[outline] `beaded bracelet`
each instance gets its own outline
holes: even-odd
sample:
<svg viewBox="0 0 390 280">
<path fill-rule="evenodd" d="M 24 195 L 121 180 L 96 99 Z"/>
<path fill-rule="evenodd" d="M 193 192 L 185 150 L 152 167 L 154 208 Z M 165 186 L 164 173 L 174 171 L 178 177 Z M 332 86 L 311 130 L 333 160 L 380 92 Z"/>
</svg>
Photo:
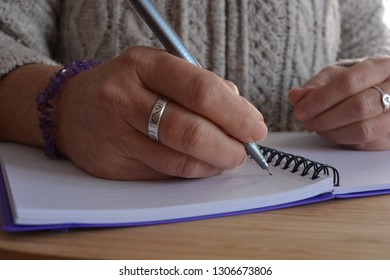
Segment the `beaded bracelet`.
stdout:
<svg viewBox="0 0 390 280">
<path fill-rule="evenodd" d="M 63 155 L 57 150 L 55 142 L 53 118 L 54 111 L 53 104 L 50 102 L 60 93 L 60 89 L 66 81 L 83 71 L 90 69 L 100 64 L 101 62 L 97 60 L 84 60 L 82 61 L 75 61 L 66 65 L 53 76 L 50 78 L 48 87 L 39 93 L 36 99 L 37 109 L 40 113 L 39 120 L 39 126 L 42 131 L 43 141 L 43 148 L 46 155 L 51 158 L 57 158 Z"/>
</svg>

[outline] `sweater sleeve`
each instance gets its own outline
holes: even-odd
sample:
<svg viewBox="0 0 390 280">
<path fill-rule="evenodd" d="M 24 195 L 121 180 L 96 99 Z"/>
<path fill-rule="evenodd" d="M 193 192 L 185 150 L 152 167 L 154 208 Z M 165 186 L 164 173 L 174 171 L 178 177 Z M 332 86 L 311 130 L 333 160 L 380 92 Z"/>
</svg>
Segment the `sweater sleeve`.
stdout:
<svg viewBox="0 0 390 280">
<path fill-rule="evenodd" d="M 341 16 L 341 45 L 338 59 L 346 65 L 353 64 L 353 61 L 358 61 L 366 57 L 385 55 L 390 55 L 390 30 L 383 21 L 384 9 L 382 0 L 339 0 Z"/>
<path fill-rule="evenodd" d="M 55 49 L 57 34 L 57 24 L 60 5 L 60 1 L 54 0 L 32 0 L 28 1 L 22 0 L 2 0 L 0 3 L 0 78 L 17 67 L 27 64 L 40 63 L 53 65 L 57 64 L 53 57 Z"/>
</svg>

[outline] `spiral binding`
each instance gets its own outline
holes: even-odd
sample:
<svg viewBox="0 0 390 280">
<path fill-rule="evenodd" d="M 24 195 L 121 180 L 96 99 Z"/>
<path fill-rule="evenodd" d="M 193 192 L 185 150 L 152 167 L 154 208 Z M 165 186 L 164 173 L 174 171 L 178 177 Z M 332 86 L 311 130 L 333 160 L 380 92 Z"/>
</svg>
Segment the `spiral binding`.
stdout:
<svg viewBox="0 0 390 280">
<path fill-rule="evenodd" d="M 337 169 L 329 165 L 314 161 L 310 159 L 301 156 L 288 153 L 264 146 L 258 145 L 261 151 L 269 164 L 271 163 L 275 166 L 282 166 L 281 168 L 285 170 L 290 168 L 292 173 L 296 173 L 302 169 L 301 176 L 307 176 L 311 170 L 313 174 L 310 179 L 314 180 L 318 178 L 321 172 L 326 175 L 329 176 L 332 171 L 333 175 L 333 182 L 334 186 L 339 186 L 340 180 L 339 173 Z"/>
</svg>

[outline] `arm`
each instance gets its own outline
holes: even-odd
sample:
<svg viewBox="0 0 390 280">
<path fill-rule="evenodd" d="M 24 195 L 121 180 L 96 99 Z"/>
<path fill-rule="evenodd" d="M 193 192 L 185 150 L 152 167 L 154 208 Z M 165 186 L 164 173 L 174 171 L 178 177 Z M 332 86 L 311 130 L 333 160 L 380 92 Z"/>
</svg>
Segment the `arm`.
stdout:
<svg viewBox="0 0 390 280">
<path fill-rule="evenodd" d="M 136 47 L 129 49 L 118 57 L 69 79 L 63 86 L 54 101 L 54 133 L 58 149 L 85 171 L 96 176 L 113 179 L 147 179 L 166 178 L 170 176 L 191 177 L 204 177 L 213 175 L 241 164 L 246 160 L 246 154 L 241 142 L 251 142 L 263 139 L 267 132 L 262 116 L 247 100 L 237 94 L 236 88 L 209 71 L 198 67 L 163 51 L 145 47 Z M 24 91 L 19 101 L 10 94 L 5 99 L 10 110 L 6 108 L 4 127 L 10 141 L 24 141 L 26 136 L 30 139 L 28 143 L 37 144 L 41 143 L 36 122 L 38 116 L 34 111 L 35 86 L 39 89 L 53 70 L 53 66 L 35 65 L 24 66 L 12 72 L 3 79 L 2 89 L 11 93 L 19 81 L 16 90 Z M 167 96 L 170 100 L 160 123 L 159 134 L 160 141 L 154 141 L 148 137 L 147 128 L 148 121 L 153 105 L 160 96 Z M 34 78 L 27 79 L 32 73 Z"/>
<path fill-rule="evenodd" d="M 34 103 L 36 94 L 46 86 L 49 77 L 58 67 L 49 65 L 57 64 L 51 57 L 55 46 L 57 35 L 56 22 L 60 1 L 28 1 L 16 0 L 14 1 L 1 1 L 0 6 L 0 122 L 0 140 L 15 141 L 35 145 L 42 145 L 37 125 L 37 114 Z M 29 64 L 43 64 L 41 65 L 27 65 Z"/>
<path fill-rule="evenodd" d="M 244 162 L 247 158 L 242 142 L 251 142 L 263 139 L 267 132 L 262 115 L 245 99 L 239 95 L 236 88 L 211 72 L 193 65 L 164 51 L 143 47 L 134 47 L 126 50 L 123 54 L 92 69 L 83 72 L 65 82 L 61 88 L 60 93 L 54 100 L 54 134 L 58 149 L 83 170 L 93 175 L 111 179 L 149 179 L 166 178 L 171 176 L 190 177 L 204 177 L 216 174 L 225 169 L 230 169 Z M 60 68 L 48 64 L 55 64 L 50 58 L 50 38 L 43 44 L 35 44 L 26 31 L 21 31 L 13 39 L 8 35 L 13 32 L 2 33 L 2 42 L 7 48 L 8 53 L 12 53 L 19 58 L 11 60 L 0 81 L 0 139 L 20 142 L 33 145 L 42 145 L 35 102 L 36 95 L 47 86 L 49 77 Z M 170 99 L 161 121 L 159 129 L 160 142 L 148 138 L 147 126 L 152 107 L 160 96 L 165 96 Z M 41 35 L 40 30 L 36 24 L 36 32 Z M 26 36 L 30 39 L 18 40 Z M 4 50 L 3 59 L 7 57 Z"/>
<path fill-rule="evenodd" d="M 37 93 L 46 87 L 49 79 L 59 67 L 40 64 L 32 64 L 20 67 L 12 71 L 0 80 L 0 140 L 15 142 L 38 146 L 42 146 L 42 134 L 38 126 L 38 112 L 36 108 L 35 100 Z"/>
</svg>

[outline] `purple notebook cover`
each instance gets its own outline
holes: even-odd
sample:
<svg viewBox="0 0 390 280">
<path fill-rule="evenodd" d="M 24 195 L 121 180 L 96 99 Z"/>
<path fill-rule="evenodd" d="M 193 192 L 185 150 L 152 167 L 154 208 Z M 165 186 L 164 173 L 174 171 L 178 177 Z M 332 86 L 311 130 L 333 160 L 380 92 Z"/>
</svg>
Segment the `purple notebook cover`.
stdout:
<svg viewBox="0 0 390 280">
<path fill-rule="evenodd" d="M 343 194 L 339 194 L 335 195 L 335 198 L 340 198 L 338 199 L 347 198 L 355 198 L 371 196 L 381 195 L 390 194 L 390 189 L 386 189 L 384 190 L 377 190 L 365 192 L 360 192 Z M 388 187 L 390 188 L 390 186 Z"/>
<path fill-rule="evenodd" d="M 162 224 L 187 221 L 204 219 L 236 215 L 267 211 L 313 203 L 332 199 L 334 196 L 330 193 L 323 194 L 315 197 L 299 201 L 268 207 L 254 209 L 250 209 L 239 211 L 192 217 L 188 217 L 180 219 L 176 219 L 157 221 L 134 223 L 118 223 L 112 224 L 108 223 L 100 224 L 83 224 L 79 223 L 71 224 L 62 224 L 40 225 L 16 225 L 13 220 L 12 213 L 6 189 L 4 177 L 0 170 L 0 198 L 2 223 L 3 230 L 10 232 L 32 231 L 41 230 L 52 230 L 65 231 L 71 228 L 93 228 L 116 227 L 144 226 L 149 225 Z"/>
</svg>

